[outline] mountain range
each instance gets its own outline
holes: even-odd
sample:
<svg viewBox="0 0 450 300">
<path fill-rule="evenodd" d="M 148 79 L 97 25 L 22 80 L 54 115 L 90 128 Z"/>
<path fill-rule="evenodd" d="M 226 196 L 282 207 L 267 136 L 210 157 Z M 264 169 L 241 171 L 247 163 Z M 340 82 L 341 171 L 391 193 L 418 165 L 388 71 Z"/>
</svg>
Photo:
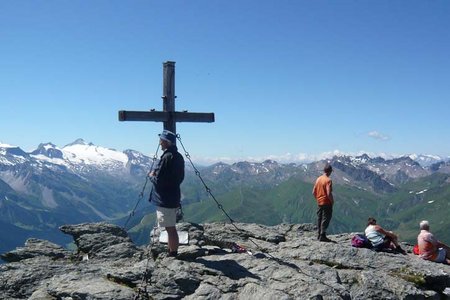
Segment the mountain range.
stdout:
<svg viewBox="0 0 450 300">
<path fill-rule="evenodd" d="M 155 221 L 154 207 L 147 202 L 150 188 L 145 176 L 157 161 L 135 150 L 119 151 L 98 146 L 80 139 L 61 148 L 51 143 L 40 144 L 34 151 L 27 152 L 18 147 L 0 143 L 0 252 L 4 252 L 23 244 L 24 240 L 29 237 L 44 238 L 59 244 L 67 244 L 71 242 L 56 229 L 61 225 L 88 222 L 106 221 L 126 227 L 135 242 L 142 244 L 148 242 L 148 234 Z M 330 230 L 335 233 L 362 230 L 369 215 L 376 216 L 383 226 L 400 232 L 402 238 L 412 241 L 417 233 L 417 223 L 422 219 L 430 219 L 434 233 L 450 242 L 448 215 L 450 211 L 450 160 L 430 155 L 411 155 L 389 159 L 364 156 L 336 156 L 329 159 L 335 171 L 332 175 L 336 202 L 335 210 Z M 211 196 L 217 199 L 220 205 L 234 221 L 274 225 L 282 223 L 297 223 L 314 222 L 316 205 L 311 193 L 312 185 L 316 177 L 320 175 L 325 161 L 318 161 L 301 164 L 281 164 L 271 160 L 256 163 L 248 162 L 238 162 L 233 164 L 217 163 L 213 165 L 198 167 L 198 173 L 187 161 L 186 177 L 182 187 L 185 221 L 199 222 L 230 221 Z"/>
</svg>

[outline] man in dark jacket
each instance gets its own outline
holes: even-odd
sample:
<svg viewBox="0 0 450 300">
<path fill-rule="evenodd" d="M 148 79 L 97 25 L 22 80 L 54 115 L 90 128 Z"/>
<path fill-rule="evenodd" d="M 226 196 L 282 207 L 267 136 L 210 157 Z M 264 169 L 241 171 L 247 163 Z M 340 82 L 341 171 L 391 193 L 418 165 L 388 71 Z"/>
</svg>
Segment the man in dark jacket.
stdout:
<svg viewBox="0 0 450 300">
<path fill-rule="evenodd" d="M 176 217 L 180 204 L 181 195 L 180 186 L 184 178 L 184 161 L 183 157 L 178 151 L 176 145 L 176 136 L 172 131 L 165 130 L 159 135 L 161 148 L 164 152 L 160 158 L 159 163 L 156 169 L 150 173 L 150 179 L 154 186 L 151 199 L 157 207 L 157 213 L 158 227 L 165 227 L 168 235 L 168 240 L 169 256 L 176 257 L 179 244 L 179 239 L 176 227 Z"/>
</svg>

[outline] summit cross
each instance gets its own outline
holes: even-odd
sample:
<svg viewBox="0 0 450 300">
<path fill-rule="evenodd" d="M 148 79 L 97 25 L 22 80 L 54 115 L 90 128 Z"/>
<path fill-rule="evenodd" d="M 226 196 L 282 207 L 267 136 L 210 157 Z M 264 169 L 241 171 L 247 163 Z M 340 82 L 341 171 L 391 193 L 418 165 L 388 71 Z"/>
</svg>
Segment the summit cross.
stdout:
<svg viewBox="0 0 450 300">
<path fill-rule="evenodd" d="M 157 111 L 153 110 L 147 111 L 131 111 L 119 110 L 119 121 L 146 121 L 163 122 L 163 129 L 171 131 L 176 135 L 176 122 L 208 122 L 210 123 L 215 121 L 214 113 L 192 113 L 185 111 L 179 112 L 175 111 L 175 62 L 171 61 L 167 61 L 163 63 L 163 111 Z"/>
</svg>

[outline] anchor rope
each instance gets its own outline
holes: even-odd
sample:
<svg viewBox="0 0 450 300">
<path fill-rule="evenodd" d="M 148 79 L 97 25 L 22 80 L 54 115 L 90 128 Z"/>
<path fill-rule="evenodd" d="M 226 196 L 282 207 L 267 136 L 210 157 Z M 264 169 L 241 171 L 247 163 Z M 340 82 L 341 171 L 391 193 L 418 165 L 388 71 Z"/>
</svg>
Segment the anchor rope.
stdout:
<svg viewBox="0 0 450 300">
<path fill-rule="evenodd" d="M 234 221 L 226 211 L 223 206 L 216 198 L 209 187 L 207 185 L 202 177 L 200 172 L 196 167 L 193 162 L 189 153 L 182 142 L 181 138 L 179 134 L 176 134 L 177 138 L 185 153 L 186 158 L 188 159 L 195 173 L 199 178 L 203 185 L 205 189 L 205 190 L 209 195 L 215 202 L 217 206 L 229 220 L 231 225 L 239 232 L 244 234 L 245 236 L 245 232 L 236 225 Z M 253 244 L 254 244 L 257 249 L 262 252 L 274 259 L 277 259 L 272 255 L 264 251 L 262 247 L 255 242 L 254 240 L 249 237 L 248 236 L 248 240 Z"/>
<path fill-rule="evenodd" d="M 229 220 L 231 225 L 239 232 L 245 234 L 245 232 L 236 225 L 234 221 L 229 215 L 226 211 L 223 206 L 216 198 L 212 192 L 203 179 L 200 172 L 196 167 L 193 162 L 189 153 L 182 142 L 181 138 L 178 133 L 176 136 L 182 147 L 186 157 L 189 161 L 195 173 L 199 178 L 203 185 L 206 191 L 216 203 L 218 208 L 220 209 Z M 310 274 L 305 273 L 300 267 L 293 263 L 286 262 L 279 258 L 274 256 L 263 249 L 259 244 L 255 242 L 252 238 L 248 237 L 248 239 L 257 249 L 263 253 L 268 256 L 268 258 L 272 260 L 281 265 L 289 267 L 296 270 L 298 272 L 319 282 L 320 283 L 325 285 L 336 291 L 337 289 L 329 284 L 322 281 L 321 279 L 317 278 Z M 308 283 L 306 280 L 300 279 L 306 283 Z"/>
<path fill-rule="evenodd" d="M 231 225 L 239 232 L 245 235 L 247 234 L 236 225 L 234 221 L 224 208 L 222 204 L 218 201 L 202 177 L 200 172 L 194 164 L 189 153 L 186 149 L 178 133 L 176 136 L 182 147 L 186 158 L 188 159 L 196 175 L 200 180 L 209 196 L 213 199 L 217 206 L 229 220 Z M 141 281 L 140 287 L 133 300 L 150 299 L 147 290 L 149 278 L 149 270 L 150 253 L 155 243 L 155 230 L 153 235 L 150 239 L 150 243 L 144 256 L 147 258 L 146 268 Z M 287 266 L 308 277 L 318 282 L 327 286 L 336 291 L 338 291 L 336 288 L 311 274 L 305 273 L 300 267 L 293 263 L 286 262 L 279 258 L 267 252 L 258 244 L 252 238 L 248 237 L 248 240 L 260 251 L 266 255 L 272 260 L 281 265 Z M 149 180 L 150 171 L 146 177 L 146 181 L 140 194 L 138 202 L 129 217 L 124 227 L 125 227 L 131 217 L 134 216 L 134 213 L 140 201 L 143 197 L 146 186 Z M 159 143 L 153 159 L 151 170 L 152 170 L 157 157 L 157 153 L 159 149 Z M 157 220 L 154 229 L 157 228 Z M 306 283 L 308 283 L 306 280 L 300 279 Z"/>
<path fill-rule="evenodd" d="M 149 295 L 148 294 L 147 288 L 150 277 L 149 276 L 149 270 L 150 254 L 152 250 L 156 240 L 156 237 L 155 230 L 159 229 L 158 226 L 157 219 L 155 219 L 155 223 L 153 229 L 153 234 L 150 238 L 150 240 L 149 244 L 146 249 L 144 256 L 146 259 L 146 265 L 144 273 L 142 277 L 141 282 L 138 288 L 137 294 L 134 296 L 133 300 L 137 300 L 150 299 Z M 139 297 L 142 295 L 143 298 Z"/>
<path fill-rule="evenodd" d="M 146 259 L 146 265 L 144 273 L 142 277 L 141 282 L 133 299 L 133 300 L 137 300 L 150 299 L 148 293 L 147 288 L 149 279 L 149 267 L 150 257 L 151 251 L 155 243 L 155 231 L 158 227 L 157 223 L 157 219 L 155 219 L 155 223 L 153 229 L 153 235 L 150 239 L 149 245 L 146 249 L 144 256 Z M 146 187 L 150 178 L 150 173 L 153 169 L 156 159 L 157 161 L 157 156 L 160 146 L 159 142 L 156 151 L 152 158 L 152 163 L 149 171 L 146 176 L 145 182 L 141 191 L 138 196 L 138 200 L 133 210 L 130 214 L 123 228 L 126 232 L 126 226 L 131 218 L 133 217 L 138 206 L 141 200 L 143 199 Z M 150 192 L 150 196 L 153 192 L 153 185 Z"/>
<path fill-rule="evenodd" d="M 140 193 L 139 193 L 137 202 L 136 202 L 135 206 L 129 215 L 123 227 L 122 226 L 123 230 L 127 231 L 126 227 L 131 218 L 135 215 L 135 212 L 141 200 L 143 199 L 145 191 L 146 188 L 150 178 L 150 172 L 148 172 L 145 178 L 145 182 Z M 152 171 L 156 160 L 157 158 L 157 154 L 159 150 L 160 145 L 159 142 L 156 150 L 155 153 L 152 158 L 152 163 L 150 169 L 150 171 Z M 153 186 L 152 189 L 153 191 Z"/>
</svg>

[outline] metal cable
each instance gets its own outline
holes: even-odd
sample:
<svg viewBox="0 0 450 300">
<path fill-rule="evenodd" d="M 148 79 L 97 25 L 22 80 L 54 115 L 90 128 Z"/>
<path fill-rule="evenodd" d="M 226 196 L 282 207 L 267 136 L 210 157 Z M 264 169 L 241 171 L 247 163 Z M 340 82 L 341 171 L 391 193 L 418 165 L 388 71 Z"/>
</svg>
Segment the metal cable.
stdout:
<svg viewBox="0 0 450 300">
<path fill-rule="evenodd" d="M 206 191 L 211 197 L 215 202 L 220 210 L 222 210 L 223 214 L 229 219 L 230 223 L 237 231 L 246 234 L 241 229 L 237 227 L 233 220 L 226 211 L 213 194 L 210 189 L 202 178 L 200 173 L 193 163 L 191 159 L 190 155 L 186 150 L 179 134 L 177 134 L 177 139 L 179 140 L 180 144 L 182 147 L 186 157 L 189 161 L 196 174 L 199 178 L 203 185 Z M 254 244 L 257 249 L 269 256 L 273 259 L 278 260 L 274 256 L 269 253 L 265 252 L 262 247 L 258 245 L 255 241 L 249 237 L 248 240 L 253 244 Z"/>
<path fill-rule="evenodd" d="M 155 236 L 156 229 L 158 229 L 157 219 L 155 219 L 155 224 L 153 228 L 153 234 L 150 239 L 149 245 L 146 250 L 145 256 L 147 260 L 146 265 L 145 271 L 142 277 L 141 282 L 136 295 L 134 296 L 133 300 L 142 300 L 141 296 L 145 298 L 142 299 L 150 299 L 148 293 L 147 288 L 150 277 L 149 276 L 149 268 L 150 254 L 155 244 L 156 237 Z"/>
<path fill-rule="evenodd" d="M 149 268 L 150 254 L 154 244 L 155 244 L 155 228 L 157 228 L 157 219 L 155 219 L 155 224 L 153 230 L 153 235 L 150 239 L 150 243 L 146 250 L 144 257 L 147 259 L 146 266 L 144 273 L 142 277 L 140 286 L 138 289 L 137 293 L 134 297 L 133 300 L 149 299 L 147 288 L 149 279 L 150 279 L 149 274 Z M 134 214 L 137 208 L 139 203 L 144 196 L 145 190 L 150 177 L 149 173 L 153 170 L 154 164 L 157 158 L 157 154 L 159 150 L 160 145 L 159 142 L 154 155 L 152 159 L 152 164 L 148 173 L 147 173 L 145 182 L 143 187 L 138 197 L 138 201 L 125 224 L 123 228 L 125 229 L 128 222 Z M 150 194 L 150 198 L 153 191 L 153 185 Z"/>
<path fill-rule="evenodd" d="M 148 183 L 150 176 L 150 172 L 148 172 L 146 176 L 145 182 L 142 189 L 140 193 L 139 192 L 138 200 L 134 208 L 131 212 L 123 227 L 122 226 L 123 230 L 127 231 L 126 227 L 131 218 L 133 217 L 138 206 L 141 200 L 143 199 L 146 187 Z M 159 150 L 160 145 L 158 142 L 158 145 L 154 155 L 152 159 L 152 163 L 150 169 L 150 171 L 152 171 L 154 166 L 154 164 L 157 158 L 157 154 Z"/>
<path fill-rule="evenodd" d="M 183 143 L 179 134 L 176 135 L 176 136 L 182 147 L 186 157 L 189 161 L 196 174 L 199 178 L 203 185 L 206 191 L 209 195 L 214 200 L 218 207 L 229 220 L 231 225 L 239 232 L 245 234 L 245 232 L 235 225 L 234 220 L 233 220 L 225 210 L 223 206 L 216 198 L 201 176 L 201 174 L 192 161 L 190 155 L 187 151 Z M 248 236 L 248 240 L 260 251 L 279 264 L 292 268 L 296 270 L 300 273 L 317 281 L 337 291 L 334 287 L 311 275 L 306 273 L 296 265 L 292 263 L 286 262 L 281 259 L 276 257 L 269 253 L 268 253 L 252 239 Z M 150 240 L 150 244 L 148 248 L 146 253 L 147 259 L 146 269 L 141 282 L 141 288 L 138 289 L 138 293 L 135 295 L 134 300 L 142 299 L 139 297 L 141 296 L 145 297 L 145 299 L 149 299 L 147 288 L 149 278 L 148 273 L 149 263 L 149 259 L 150 253 L 152 248 L 155 243 L 155 228 L 154 226 L 153 236 Z M 139 196 L 139 200 L 124 226 L 124 229 L 129 220 L 134 214 L 134 212 L 143 196 L 147 183 L 149 179 L 149 174 L 147 174 L 145 183 L 143 188 Z M 156 156 L 159 149 L 159 143 L 158 147 L 153 158 L 152 169 L 157 156 Z M 306 283 L 308 282 L 306 280 L 300 279 Z"/>
<path fill-rule="evenodd" d="M 191 160 L 190 155 L 186 150 L 182 142 L 179 134 L 177 134 L 177 138 L 185 153 L 186 158 L 188 159 L 196 174 L 199 178 L 204 186 L 206 191 L 212 198 L 216 203 L 219 209 L 227 216 L 230 221 L 231 225 L 239 232 L 245 234 L 245 232 L 236 226 L 233 220 L 225 210 L 221 204 L 220 204 L 212 193 L 210 188 L 207 186 L 200 173 Z M 312 278 L 320 283 L 325 285 L 331 288 L 336 291 L 338 290 L 331 285 L 322 281 L 322 280 L 304 272 L 301 268 L 296 265 L 292 263 L 286 262 L 281 259 L 276 257 L 269 253 L 268 253 L 252 239 L 249 236 L 248 239 L 252 244 L 254 244 L 257 249 L 279 264 L 295 269 L 298 272 L 308 277 Z M 306 283 L 306 280 L 301 280 Z"/>
</svg>

